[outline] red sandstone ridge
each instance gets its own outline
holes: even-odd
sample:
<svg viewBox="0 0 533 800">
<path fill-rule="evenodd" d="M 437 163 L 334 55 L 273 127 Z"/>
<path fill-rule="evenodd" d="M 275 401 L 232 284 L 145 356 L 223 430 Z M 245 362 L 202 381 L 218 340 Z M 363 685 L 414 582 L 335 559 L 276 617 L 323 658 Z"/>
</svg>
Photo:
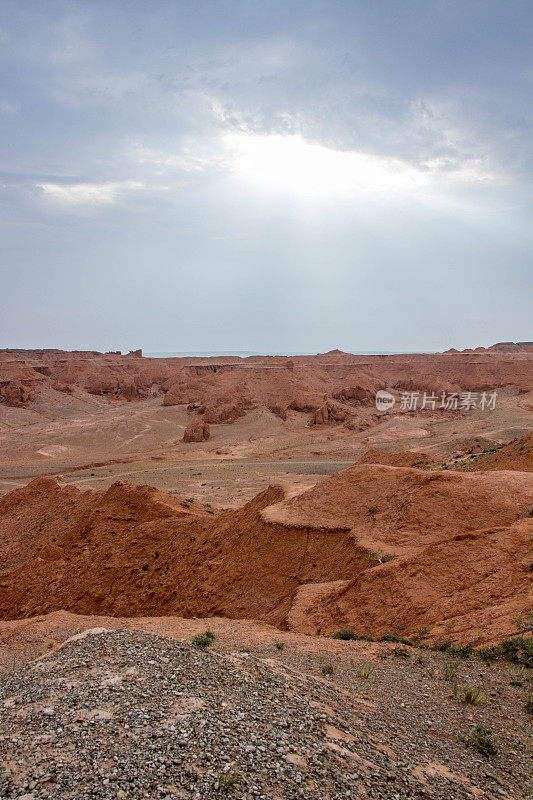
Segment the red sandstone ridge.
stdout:
<svg viewBox="0 0 533 800">
<path fill-rule="evenodd" d="M 0 613 L 3 618 L 20 618 L 62 609 L 84 614 L 211 616 L 257 619 L 312 634 L 319 628 L 328 633 L 344 625 L 371 636 L 400 632 L 406 637 L 425 627 L 441 639 L 444 625 L 451 640 L 491 643 L 515 630 L 513 620 L 530 607 L 532 586 L 531 557 L 533 479 L 530 473 L 493 471 L 481 473 L 434 472 L 372 464 L 353 466 L 299 495 L 286 496 L 280 488 L 272 487 L 238 510 L 221 512 L 180 500 L 155 489 L 118 482 L 105 491 L 81 491 L 42 478 L 0 499 L 0 557 L 5 567 L 0 577 Z"/>
<path fill-rule="evenodd" d="M 465 353 L 463 354 L 478 353 L 533 353 L 533 342 L 529 341 L 522 342 L 503 342 L 497 343 L 487 348 L 482 347 L 478 347 L 474 349 L 468 348 L 461 351 L 454 348 L 451 348 L 443 353 L 446 354 L 450 354 Z"/>
<path fill-rule="evenodd" d="M 364 356 L 334 351 L 314 356 L 273 357 L 143 358 L 141 349 L 124 356 L 119 353 L 67 352 L 52 350 L 0 350 L 0 402 L 13 405 L 31 405 L 43 393 L 64 393 L 82 398 L 92 394 L 108 401 L 131 401 L 161 395 L 165 405 L 186 405 L 210 423 L 233 422 L 257 407 L 265 407 L 284 421 L 292 410 L 308 414 L 310 424 L 337 425 L 342 422 L 349 428 L 361 430 L 369 423 L 365 415 L 375 412 L 374 401 L 376 390 L 386 388 L 397 393 L 403 390 L 433 393 L 471 391 L 477 392 L 505 387 L 515 387 L 525 394 L 533 384 L 533 349 L 526 344 L 500 346 L 470 353 L 420 354 L 385 356 Z M 528 403 L 527 394 L 521 402 Z"/>
</svg>

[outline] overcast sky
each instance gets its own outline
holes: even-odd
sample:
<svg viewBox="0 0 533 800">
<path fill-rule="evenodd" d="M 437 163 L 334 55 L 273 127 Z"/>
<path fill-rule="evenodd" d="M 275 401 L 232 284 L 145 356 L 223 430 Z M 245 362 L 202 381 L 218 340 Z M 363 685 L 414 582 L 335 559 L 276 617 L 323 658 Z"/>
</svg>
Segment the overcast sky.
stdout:
<svg viewBox="0 0 533 800">
<path fill-rule="evenodd" d="M 0 346 L 167 351 L 222 351 L 431 350 L 492 344 L 496 341 L 532 339 L 533 5 L 530 0 L 167 0 L 86 0 L 82 2 L 0 0 Z"/>
</svg>

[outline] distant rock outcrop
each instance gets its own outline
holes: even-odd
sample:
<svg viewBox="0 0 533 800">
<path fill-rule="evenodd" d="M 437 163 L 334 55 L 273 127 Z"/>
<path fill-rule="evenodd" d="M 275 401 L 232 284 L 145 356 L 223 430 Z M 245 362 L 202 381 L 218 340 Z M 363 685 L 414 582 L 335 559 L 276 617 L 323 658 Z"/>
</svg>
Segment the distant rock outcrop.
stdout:
<svg viewBox="0 0 533 800">
<path fill-rule="evenodd" d="M 320 425 L 325 425 L 344 421 L 348 416 L 345 410 L 330 401 L 326 401 L 313 412 L 309 421 L 309 426 Z"/>
<path fill-rule="evenodd" d="M 315 425 L 328 424 L 330 417 L 328 406 L 324 404 L 314 411 L 311 417 L 309 425 Z"/>
<path fill-rule="evenodd" d="M 34 393 L 27 387 L 17 381 L 8 381 L 0 384 L 0 401 L 11 407 L 24 407 L 34 399 Z"/>
<path fill-rule="evenodd" d="M 513 386 L 524 393 L 530 390 L 533 347 L 527 342 L 501 343 L 490 348 L 443 354 L 356 355 L 334 351 L 316 356 L 257 356 L 242 358 L 235 356 L 164 358 L 143 358 L 140 348 L 127 354 L 48 350 L 0 350 L 0 388 L 8 382 L 21 384 L 30 394 L 11 389 L 0 390 L 0 404 L 29 404 L 37 397 L 58 391 L 82 399 L 88 394 L 100 397 L 107 402 L 135 401 L 164 394 L 164 406 L 184 405 L 192 408 L 209 423 L 232 423 L 252 410 L 269 409 L 283 420 L 288 412 L 316 413 L 312 424 L 324 425 L 358 418 L 360 424 L 373 407 L 376 390 L 387 387 L 398 392 L 418 392 L 421 401 L 425 393 L 441 398 L 443 392 L 478 392 Z"/>
<path fill-rule="evenodd" d="M 208 424 L 203 421 L 200 417 L 194 417 L 187 426 L 184 432 L 183 439 L 184 442 L 200 442 L 209 440 L 210 436 L 210 428 Z"/>
</svg>

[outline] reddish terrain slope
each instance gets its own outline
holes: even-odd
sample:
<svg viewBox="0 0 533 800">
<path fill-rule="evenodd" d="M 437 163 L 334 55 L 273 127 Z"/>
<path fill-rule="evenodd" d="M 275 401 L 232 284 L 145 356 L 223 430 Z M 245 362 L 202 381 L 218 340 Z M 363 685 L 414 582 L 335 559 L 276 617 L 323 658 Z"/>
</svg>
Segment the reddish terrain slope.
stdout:
<svg viewBox="0 0 533 800">
<path fill-rule="evenodd" d="M 4 619 L 30 616 L 64 608 L 82 614 L 220 616 L 257 619 L 304 632 L 331 631 L 347 624 L 359 633 L 375 636 L 392 633 L 408 636 L 425 627 L 434 636 L 478 643 L 493 642 L 516 629 L 512 620 L 531 608 L 533 479 L 529 473 L 496 471 L 480 473 L 436 472 L 371 464 L 353 466 L 299 495 L 286 497 L 280 488 L 271 487 L 239 510 L 223 512 L 178 499 L 151 488 L 118 482 L 104 492 L 82 492 L 72 487 L 60 488 L 54 481 L 42 478 L 0 499 L 0 536 L 3 571 L 0 577 L 0 614 Z"/>
<path fill-rule="evenodd" d="M 533 434 L 529 434 L 511 442 L 506 446 L 484 453 L 462 468 L 470 471 L 503 470 L 515 470 L 527 472 L 533 472 Z"/>
</svg>

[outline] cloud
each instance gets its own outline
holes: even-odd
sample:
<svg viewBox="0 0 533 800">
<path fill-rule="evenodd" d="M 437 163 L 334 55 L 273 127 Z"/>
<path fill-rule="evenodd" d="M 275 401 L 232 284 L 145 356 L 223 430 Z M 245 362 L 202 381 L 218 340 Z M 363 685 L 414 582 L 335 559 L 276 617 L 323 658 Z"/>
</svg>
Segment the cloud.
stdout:
<svg viewBox="0 0 533 800">
<path fill-rule="evenodd" d="M 525 1 L 367 3 L 341 0 L 250 0 L 138 3 L 106 3 L 101 0 L 51 0 L 45 4 L 5 0 L 0 6 L 0 67 L 2 71 L 0 162 L 3 264 L 2 299 L 13 311 L 0 317 L 11 341 L 45 344 L 69 308 L 75 325 L 86 315 L 85 342 L 98 330 L 110 346 L 151 340 L 151 349 L 226 348 L 281 349 L 290 341 L 305 349 L 373 345 L 375 304 L 382 307 L 378 347 L 407 349 L 423 334 L 403 331 L 405 319 L 417 320 L 429 346 L 489 344 L 491 338 L 527 339 L 531 315 L 526 291 L 531 277 L 531 187 L 533 174 L 532 59 L 529 38 L 533 9 Z M 111 310 L 93 324 L 103 296 Z M 123 298 L 127 286 L 127 302 L 117 309 L 110 287 Z M 56 344 L 71 345 L 69 323 Z M 45 292 L 51 317 L 40 317 Z M 42 320 L 29 334 L 27 319 Z"/>
<path fill-rule="evenodd" d="M 127 181 L 103 183 L 41 183 L 36 185 L 42 192 L 44 199 L 63 206 L 104 206 L 114 203 L 118 197 L 130 192 L 142 189 L 144 185 L 137 181 L 131 180 Z"/>
</svg>

